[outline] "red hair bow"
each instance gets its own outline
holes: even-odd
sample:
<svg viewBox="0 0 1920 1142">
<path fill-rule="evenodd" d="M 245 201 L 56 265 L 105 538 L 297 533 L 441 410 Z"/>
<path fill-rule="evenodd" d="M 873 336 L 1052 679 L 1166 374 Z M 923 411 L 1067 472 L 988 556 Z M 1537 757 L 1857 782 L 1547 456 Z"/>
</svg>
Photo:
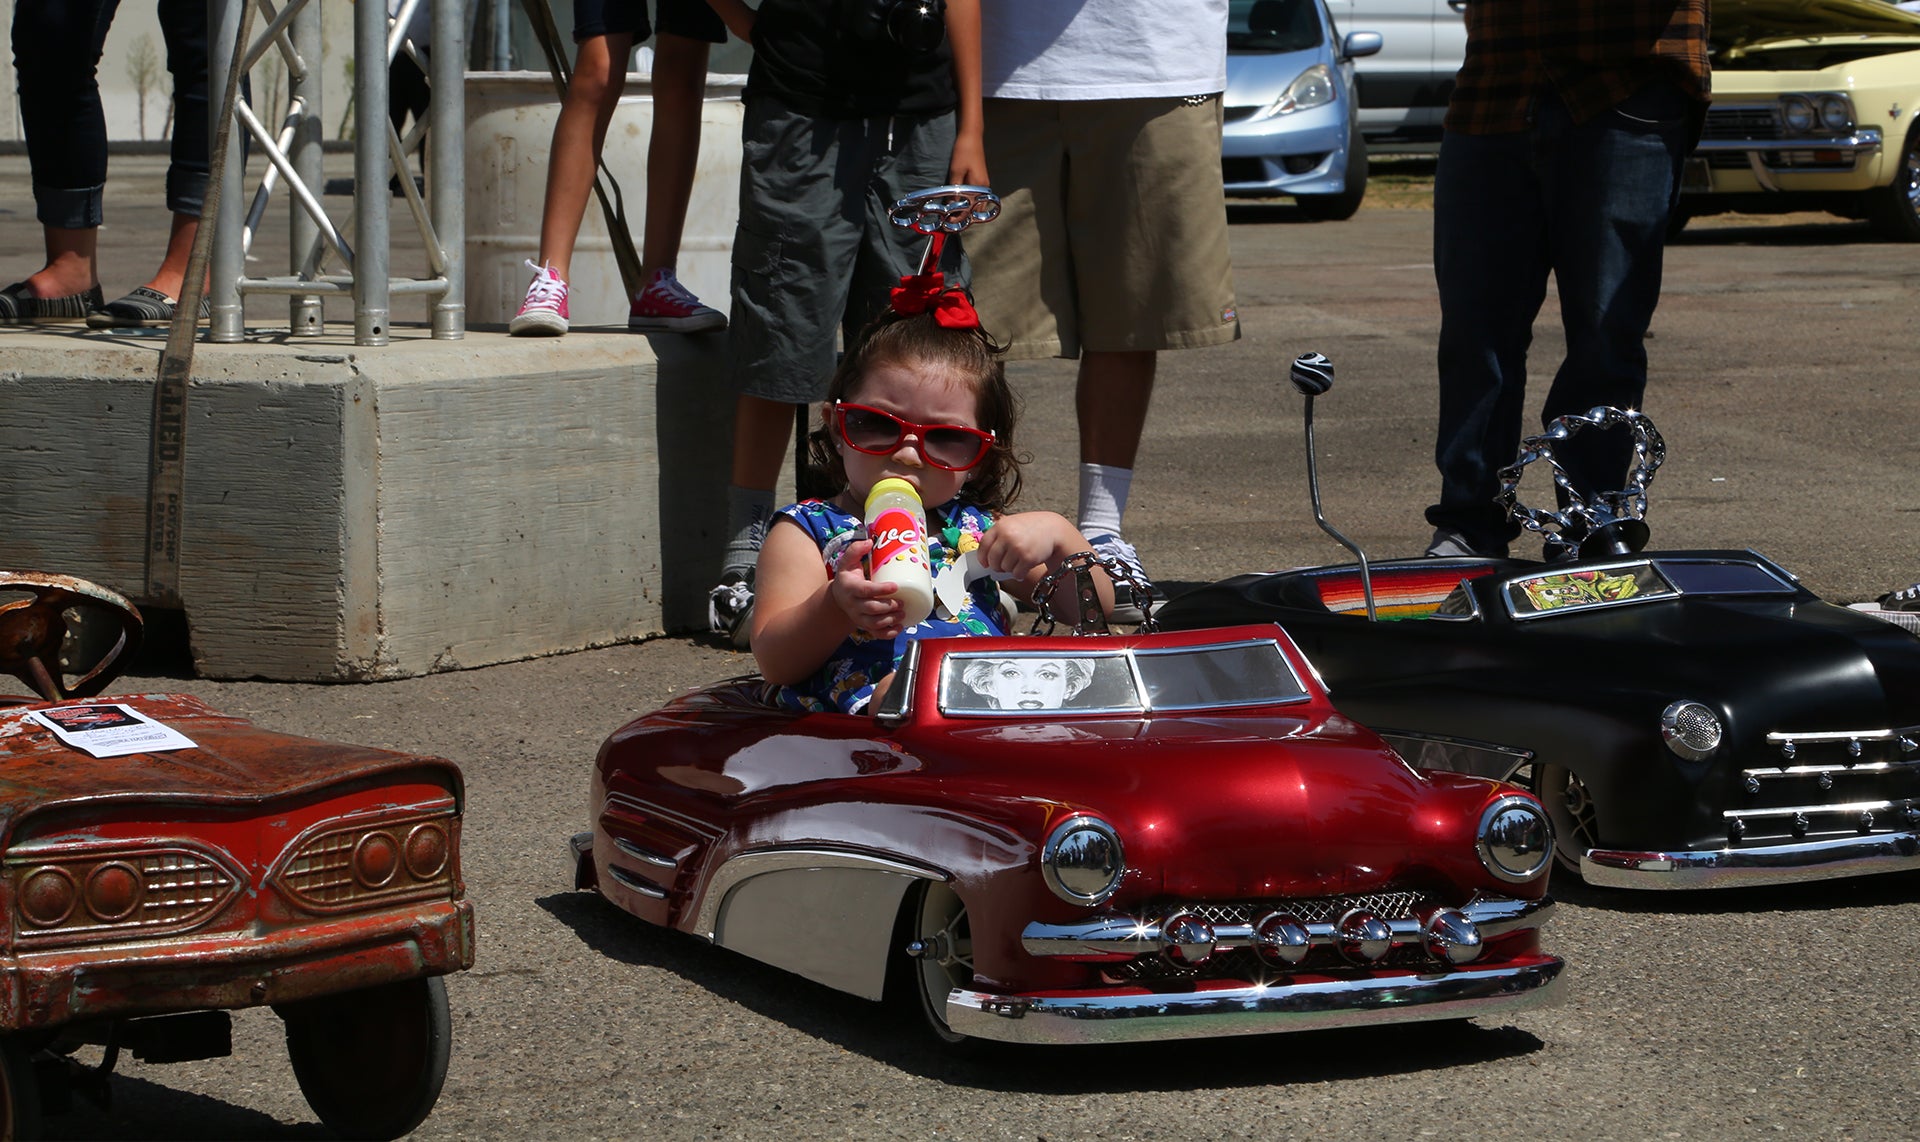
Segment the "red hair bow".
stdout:
<svg viewBox="0 0 1920 1142">
<path fill-rule="evenodd" d="M 910 316 L 931 311 L 937 323 L 944 328 L 960 330 L 981 328 L 978 313 L 961 288 L 944 286 L 944 275 L 937 270 L 928 273 L 904 276 L 890 294 L 890 308 L 899 315 Z"/>
</svg>

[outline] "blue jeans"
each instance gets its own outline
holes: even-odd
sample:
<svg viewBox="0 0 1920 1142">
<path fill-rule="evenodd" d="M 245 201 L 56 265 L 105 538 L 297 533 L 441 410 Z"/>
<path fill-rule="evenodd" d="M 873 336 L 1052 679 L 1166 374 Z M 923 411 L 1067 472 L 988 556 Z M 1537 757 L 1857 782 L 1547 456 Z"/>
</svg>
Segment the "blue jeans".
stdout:
<svg viewBox="0 0 1920 1142">
<path fill-rule="evenodd" d="M 1441 500 L 1426 511 L 1429 524 L 1459 531 L 1478 552 L 1501 553 L 1520 530 L 1495 502 L 1499 469 L 1514 462 L 1521 437 L 1527 354 L 1550 272 L 1557 283 L 1567 351 L 1545 400 L 1541 422 L 1601 405 L 1639 408 L 1647 382 L 1644 338 L 1659 297 L 1666 230 L 1699 119 L 1696 103 L 1667 81 L 1656 81 L 1587 123 L 1576 125 L 1556 96 L 1538 98 L 1529 130 L 1504 135 L 1445 134 L 1435 180 L 1434 263 L 1442 313 L 1438 355 L 1439 407 L 1436 462 L 1441 474 Z M 1626 433 L 1589 431 L 1559 446 L 1555 454 L 1580 492 L 1617 490 L 1624 482 L 1632 445 Z"/>
<path fill-rule="evenodd" d="M 45 226 L 72 229 L 95 228 L 102 224 L 107 162 L 107 137 L 96 76 L 105 40 L 120 0 L 18 0 L 11 29 L 20 109 L 31 169 L 37 219 Z M 174 89 L 173 136 L 167 182 L 167 206 L 172 213 L 199 216 L 210 169 L 210 117 L 208 93 L 208 14 L 206 0 L 159 0 L 157 8 Z M 164 118 L 164 100 L 149 108 Z"/>
</svg>

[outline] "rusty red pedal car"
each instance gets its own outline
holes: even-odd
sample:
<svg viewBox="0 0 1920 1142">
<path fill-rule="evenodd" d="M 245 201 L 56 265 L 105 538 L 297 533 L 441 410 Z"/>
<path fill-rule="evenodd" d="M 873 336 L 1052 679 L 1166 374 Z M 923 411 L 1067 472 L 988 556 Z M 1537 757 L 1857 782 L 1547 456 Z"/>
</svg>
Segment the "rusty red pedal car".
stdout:
<svg viewBox="0 0 1920 1142">
<path fill-rule="evenodd" d="M 418 1126 L 437 1100 L 448 1066 L 451 1023 L 442 975 L 471 966 L 475 935 L 458 863 L 463 789 L 459 768 L 446 760 L 301 738 L 261 729 L 180 694 L 99 696 L 141 642 L 142 618 L 123 597 L 93 584 L 63 576 L 0 572 L 0 667 L 34 689 L 34 696 L 0 695 L 0 890 L 4 892 L 4 944 L 0 964 L 0 1135 L 35 1135 L 42 1109 L 55 1109 L 76 1090 L 98 1092 L 122 1050 L 148 1062 L 178 1062 L 230 1054 L 230 1009 L 270 1006 L 282 1017 L 292 1066 L 302 1091 L 322 1123 L 346 1137 L 396 1137 Z M 100 1063 L 83 1066 L 74 1056 L 89 1044 L 102 1047 Z"/>
<path fill-rule="evenodd" d="M 1159 1040 L 1480 1016 L 1496 1017 L 1558 997 L 1563 962 L 1540 948 L 1552 847 L 1549 819 L 1531 794 L 1501 781 L 1413 769 L 1371 732 L 1336 713 L 1306 659 L 1275 624 L 1185 633 L 919 640 L 873 715 L 776 710 L 756 678 L 702 688 L 618 729 L 601 748 L 591 780 L 592 830 L 573 837 L 577 883 L 646 921 L 702 938 L 857 996 L 897 999 L 940 1039 L 1053 1044 Z"/>
</svg>

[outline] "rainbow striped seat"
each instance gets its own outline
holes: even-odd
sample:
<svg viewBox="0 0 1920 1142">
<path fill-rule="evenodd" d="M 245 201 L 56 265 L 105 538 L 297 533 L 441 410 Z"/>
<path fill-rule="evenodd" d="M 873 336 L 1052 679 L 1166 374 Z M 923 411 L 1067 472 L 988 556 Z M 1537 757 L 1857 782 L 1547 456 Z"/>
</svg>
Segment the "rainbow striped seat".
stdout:
<svg viewBox="0 0 1920 1142">
<path fill-rule="evenodd" d="M 1427 617 L 1450 595 L 1460 582 L 1489 574 L 1498 568 L 1494 565 L 1468 566 L 1450 565 L 1376 568 L 1371 575 L 1377 616 L 1382 619 L 1415 619 Z M 1366 615 L 1366 599 L 1358 570 L 1344 570 L 1314 576 L 1321 604 L 1332 613 Z"/>
</svg>

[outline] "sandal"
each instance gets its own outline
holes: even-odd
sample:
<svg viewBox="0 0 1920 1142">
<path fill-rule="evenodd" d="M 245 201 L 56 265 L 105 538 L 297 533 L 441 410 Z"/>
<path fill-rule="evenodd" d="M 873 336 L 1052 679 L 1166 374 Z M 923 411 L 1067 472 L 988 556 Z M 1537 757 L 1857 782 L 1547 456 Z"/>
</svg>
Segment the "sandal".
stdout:
<svg viewBox="0 0 1920 1142">
<path fill-rule="evenodd" d="M 102 306 L 105 297 L 98 283 L 85 293 L 45 299 L 33 296 L 24 280 L 0 289 L 0 326 L 16 326 L 83 321 Z"/>
<path fill-rule="evenodd" d="M 147 286 L 140 286 L 114 301 L 100 306 L 86 318 L 87 326 L 97 329 L 162 327 L 171 323 L 177 308 L 177 301 Z M 200 316 L 205 319 L 210 313 L 209 299 L 202 297 L 200 307 Z"/>
</svg>

